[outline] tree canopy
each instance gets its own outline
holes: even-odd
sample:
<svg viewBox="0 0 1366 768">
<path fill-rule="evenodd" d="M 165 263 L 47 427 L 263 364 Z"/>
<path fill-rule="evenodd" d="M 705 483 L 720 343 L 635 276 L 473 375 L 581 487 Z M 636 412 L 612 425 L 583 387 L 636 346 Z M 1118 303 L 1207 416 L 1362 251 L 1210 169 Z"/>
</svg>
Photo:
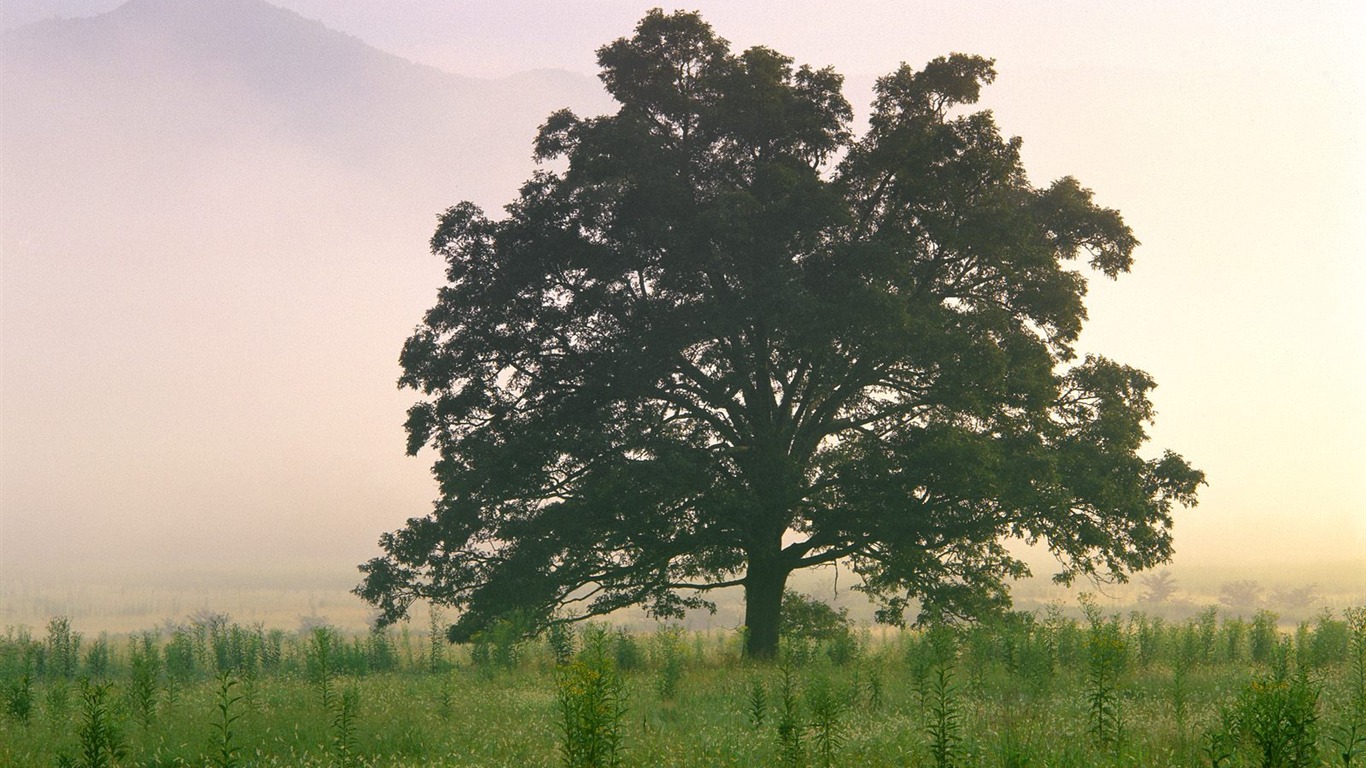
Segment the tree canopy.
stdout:
<svg viewBox="0 0 1366 768">
<path fill-rule="evenodd" d="M 433 447 L 440 495 L 431 513 L 380 539 L 385 554 L 364 565 L 359 593 L 393 622 L 418 598 L 461 609 L 451 637 L 459 641 L 513 611 L 539 622 L 582 618 L 637 604 L 664 618 L 706 605 L 710 589 L 744 587 L 750 654 L 770 656 L 777 646 L 781 598 L 791 571 L 841 560 L 854 570 L 885 621 L 901 622 L 912 599 L 926 615 L 976 615 L 1009 605 L 1007 582 L 1028 569 L 1005 545 L 1010 538 L 1045 546 L 1058 558 L 1058 579 L 1119 578 L 1170 559 L 1173 504 L 1193 505 L 1204 476 L 1173 452 L 1143 458 L 1154 381 L 1142 371 L 1073 350 L 1086 315 L 1083 265 L 1111 279 L 1128 270 L 1137 241 L 1121 217 L 1069 176 L 1035 188 L 1022 168 L 1019 138 L 1003 138 L 990 112 L 965 109 L 995 77 L 992 60 L 957 53 L 917 70 L 905 65 L 877 81 L 868 131 L 855 137 L 841 77 L 758 46 L 736 54 L 697 14 L 655 11 L 634 32 L 598 50 L 602 81 L 619 105 L 615 114 L 585 119 L 563 110 L 550 116 L 534 141 L 541 167 L 498 221 L 465 202 L 442 215 L 430 247 L 447 262 L 447 284 L 401 352 L 402 385 L 422 393 L 407 419 L 409 454 Z"/>
</svg>

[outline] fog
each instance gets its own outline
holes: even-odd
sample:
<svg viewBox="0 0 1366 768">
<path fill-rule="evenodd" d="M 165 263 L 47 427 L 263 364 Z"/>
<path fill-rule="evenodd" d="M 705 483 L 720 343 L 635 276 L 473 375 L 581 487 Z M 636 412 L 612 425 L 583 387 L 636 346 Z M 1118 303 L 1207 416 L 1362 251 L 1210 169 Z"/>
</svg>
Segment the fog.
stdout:
<svg viewBox="0 0 1366 768">
<path fill-rule="evenodd" d="M 396 6 L 349 0 L 133 0 L 4 1 L 0 276 L 0 604 L 59 582 L 69 594 L 127 577 L 150 591 L 196 572 L 220 589 L 279 573 L 278 590 L 325 593 L 340 612 L 356 565 L 376 552 L 376 537 L 427 511 L 436 493 L 426 456 L 404 457 L 402 422 L 413 395 L 396 390 L 398 349 L 441 285 L 441 262 L 425 252 L 437 212 L 465 198 L 496 210 L 532 171 L 530 140 L 543 116 L 565 105 L 587 115 L 610 108 L 594 77 L 593 49 L 629 32 L 648 6 L 621 2 L 476 4 L 411 2 Z M 1366 595 L 1366 467 L 1366 145 L 1366 66 L 1354 47 L 1366 28 L 1355 5 L 1144 4 L 1122 10 L 1072 2 L 820 5 L 692 2 L 734 46 L 762 45 L 848 73 L 851 102 L 864 105 L 874 75 L 956 50 L 995 56 L 1000 77 L 983 95 L 1005 132 L 1024 137 L 1024 159 L 1036 184 L 1070 173 L 1123 214 L 1142 242 L 1132 275 L 1093 280 L 1082 347 L 1148 370 L 1158 382 L 1152 452 L 1173 448 L 1209 475 L 1199 508 L 1177 512 L 1175 568 L 1207 580 L 1316 565 L 1340 576 L 1342 592 Z M 151 610 L 186 611 L 202 602 L 182 595 Z"/>
</svg>

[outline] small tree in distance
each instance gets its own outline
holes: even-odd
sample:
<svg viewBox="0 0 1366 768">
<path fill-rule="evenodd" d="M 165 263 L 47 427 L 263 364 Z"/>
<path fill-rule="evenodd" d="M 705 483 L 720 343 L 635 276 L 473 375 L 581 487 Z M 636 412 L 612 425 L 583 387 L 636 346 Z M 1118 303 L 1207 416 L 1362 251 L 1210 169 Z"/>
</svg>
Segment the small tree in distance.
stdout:
<svg viewBox="0 0 1366 768">
<path fill-rule="evenodd" d="M 536 173 L 498 221 L 465 202 L 442 215 L 431 249 L 446 260 L 448 282 L 401 354 L 402 385 L 423 393 L 407 420 L 410 454 L 432 446 L 441 494 L 432 513 L 381 539 L 385 554 L 366 563 L 357 593 L 397 621 L 417 598 L 461 609 L 450 636 L 461 641 L 513 610 L 540 623 L 575 620 L 638 604 L 664 618 L 706 605 L 711 589 L 743 587 L 749 655 L 770 658 L 777 649 L 782 598 L 789 573 L 842 559 L 856 571 L 884 621 L 900 622 L 913 597 L 928 615 L 974 616 L 1009 605 L 1006 581 L 1028 571 L 1002 544 L 1008 537 L 1045 545 L 1058 558 L 1062 583 L 1080 576 L 1115 579 L 1170 559 L 1172 506 L 1194 504 L 1203 475 L 1174 453 L 1141 458 L 1153 382 L 1145 373 L 1100 357 L 1076 358 L 1087 279 L 1069 264 L 1079 258 L 1111 279 L 1129 269 L 1136 240 L 1117 212 L 1102 207 L 1071 177 L 1036 189 L 1021 167 L 1019 139 L 1002 139 L 989 112 L 960 113 L 995 76 L 991 60 L 956 54 L 878 80 L 869 131 L 855 139 L 839 74 L 800 66 L 766 47 L 735 53 L 696 14 L 655 11 L 628 37 L 598 50 L 602 81 L 620 106 L 615 114 L 585 120 L 564 110 L 551 115 L 536 137 L 536 157 L 563 165 Z"/>
<path fill-rule="evenodd" d="M 1231 610 L 1236 611 L 1246 611 L 1260 605 L 1264 589 L 1256 580 L 1243 579 L 1221 584 L 1218 597 L 1219 602 Z"/>
<path fill-rule="evenodd" d="M 1143 576 L 1141 580 L 1145 588 L 1141 597 L 1143 601 L 1156 604 L 1164 603 L 1170 600 L 1176 592 L 1177 584 L 1170 571 L 1163 570 Z"/>
</svg>

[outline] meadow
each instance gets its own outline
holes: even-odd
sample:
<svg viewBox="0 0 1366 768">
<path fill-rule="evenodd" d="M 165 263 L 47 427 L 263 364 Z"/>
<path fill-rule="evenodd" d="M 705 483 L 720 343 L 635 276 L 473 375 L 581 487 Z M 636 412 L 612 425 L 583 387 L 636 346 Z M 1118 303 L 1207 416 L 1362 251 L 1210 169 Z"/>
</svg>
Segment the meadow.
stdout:
<svg viewBox="0 0 1366 768">
<path fill-rule="evenodd" d="M 815 600 L 796 598 L 778 662 L 763 664 L 744 660 L 739 633 L 662 626 L 644 633 L 601 624 L 560 629 L 528 641 L 513 623 L 497 627 L 472 645 L 450 646 L 441 638 L 441 617 L 380 632 L 347 633 L 326 625 L 284 631 L 208 613 L 151 631 L 88 637 L 63 616 L 36 630 L 9 628 L 0 642 L 0 765 L 13 766 L 1296 766 L 1366 765 L 1366 608 L 1346 609 L 1288 626 L 1267 610 L 1244 619 L 1208 608 L 1185 620 L 1104 612 L 1088 599 L 982 624 L 871 632 Z"/>
</svg>

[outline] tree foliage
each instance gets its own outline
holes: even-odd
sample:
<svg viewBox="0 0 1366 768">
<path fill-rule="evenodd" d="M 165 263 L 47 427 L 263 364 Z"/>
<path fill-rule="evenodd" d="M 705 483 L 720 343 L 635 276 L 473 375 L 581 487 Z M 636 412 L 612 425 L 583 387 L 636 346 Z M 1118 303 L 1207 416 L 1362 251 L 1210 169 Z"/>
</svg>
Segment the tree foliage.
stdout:
<svg viewBox="0 0 1366 768">
<path fill-rule="evenodd" d="M 422 393 L 407 419 L 409 453 L 433 447 L 440 495 L 433 511 L 380 540 L 386 554 L 365 564 L 359 593 L 394 621 L 419 597 L 463 609 L 452 636 L 462 639 L 512 609 L 568 620 L 638 604 L 665 618 L 704 604 L 709 589 L 743 584 L 752 653 L 772 653 L 786 576 L 797 569 L 844 559 L 889 621 L 900 621 L 911 598 L 932 614 L 974 614 L 1008 605 L 1006 581 L 1027 571 L 1003 544 L 1009 538 L 1046 545 L 1061 563 L 1057 578 L 1118 578 L 1169 559 L 1172 505 L 1193 503 L 1203 475 L 1174 453 L 1143 458 L 1153 380 L 1142 371 L 1073 350 L 1085 316 L 1082 263 L 1110 278 L 1128 270 L 1137 241 L 1120 216 L 1070 177 L 1035 188 L 1021 166 L 1019 138 L 1003 139 L 990 112 L 966 110 L 995 75 L 991 60 L 957 54 L 880 78 L 867 134 L 855 138 L 840 76 L 757 46 L 736 54 L 696 14 L 650 12 L 633 34 L 598 50 L 602 81 L 620 106 L 614 114 L 585 119 L 564 110 L 549 116 L 534 145 L 542 166 L 498 221 L 466 202 L 445 212 L 430 245 L 447 263 L 447 284 L 401 353 L 402 385 Z"/>
</svg>

